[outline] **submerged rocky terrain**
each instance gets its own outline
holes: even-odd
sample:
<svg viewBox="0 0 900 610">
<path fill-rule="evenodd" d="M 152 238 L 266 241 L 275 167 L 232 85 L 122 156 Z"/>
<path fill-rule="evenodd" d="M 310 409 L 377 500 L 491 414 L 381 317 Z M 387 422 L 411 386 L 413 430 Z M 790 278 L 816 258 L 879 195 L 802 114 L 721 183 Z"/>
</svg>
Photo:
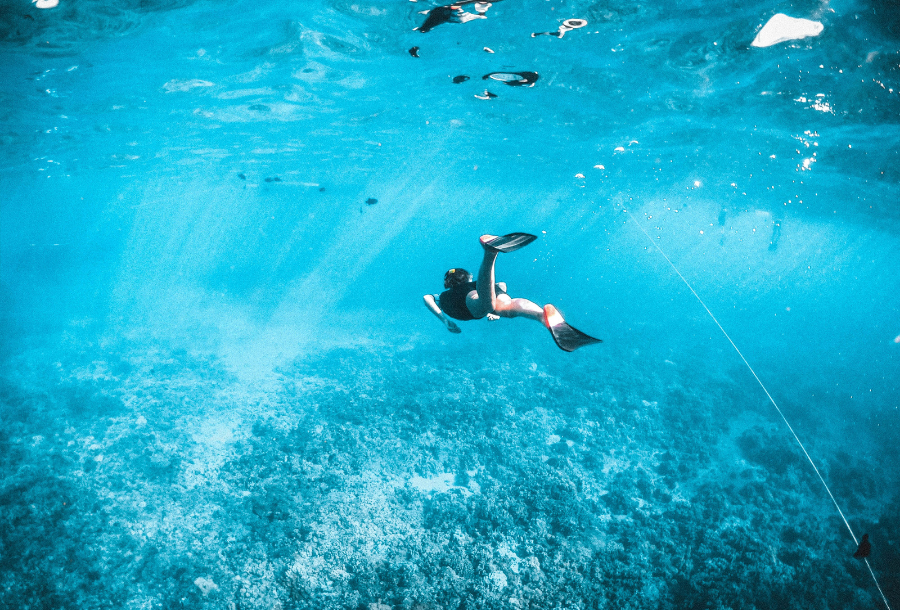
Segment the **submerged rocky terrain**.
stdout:
<svg viewBox="0 0 900 610">
<path fill-rule="evenodd" d="M 488 355 L 421 349 L 333 349 L 302 358 L 253 383 L 237 377 L 215 358 L 140 343 L 83 344 L 72 338 L 65 346 L 25 349 L 6 358 L 0 390 L 0 586 L 8 608 L 363 608 L 368 610 L 446 608 L 876 608 L 882 604 L 843 524 L 793 440 L 738 368 L 729 376 L 672 360 L 658 361 L 633 352 L 624 363 L 598 351 L 591 358 L 547 359 L 542 355 L 506 347 Z M 800 415 L 798 428 L 811 431 L 807 443 L 857 532 L 868 531 L 875 544 L 871 560 L 889 597 L 900 592 L 900 498 L 896 491 L 896 449 L 874 436 L 866 454 L 841 449 L 849 440 L 839 425 L 815 427 L 813 414 Z"/>
</svg>

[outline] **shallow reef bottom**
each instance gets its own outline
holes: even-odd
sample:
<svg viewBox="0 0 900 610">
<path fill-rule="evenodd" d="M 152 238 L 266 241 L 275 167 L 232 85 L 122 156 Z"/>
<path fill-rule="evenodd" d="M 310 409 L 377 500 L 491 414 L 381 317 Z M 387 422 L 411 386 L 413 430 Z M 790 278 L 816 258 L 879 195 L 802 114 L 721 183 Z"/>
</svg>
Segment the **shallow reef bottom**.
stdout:
<svg viewBox="0 0 900 610">
<path fill-rule="evenodd" d="M 6 357 L 0 381 L 0 586 L 8 608 L 281 608 L 416 609 L 871 608 L 884 607 L 864 566 L 850 558 L 854 548 L 839 517 L 791 439 L 737 371 L 702 371 L 686 362 L 649 363 L 636 354 L 603 369 L 572 359 L 549 365 L 527 351 L 509 352 L 507 359 L 418 348 L 388 357 L 388 349 L 335 349 L 297 360 L 261 380 L 238 379 L 217 359 L 155 345 L 66 342 L 51 349 L 32 347 Z M 821 432 L 809 443 L 855 526 L 875 540 L 872 562 L 889 597 L 900 593 L 900 499 L 890 466 L 897 456 L 842 454 L 840 434 Z"/>
</svg>

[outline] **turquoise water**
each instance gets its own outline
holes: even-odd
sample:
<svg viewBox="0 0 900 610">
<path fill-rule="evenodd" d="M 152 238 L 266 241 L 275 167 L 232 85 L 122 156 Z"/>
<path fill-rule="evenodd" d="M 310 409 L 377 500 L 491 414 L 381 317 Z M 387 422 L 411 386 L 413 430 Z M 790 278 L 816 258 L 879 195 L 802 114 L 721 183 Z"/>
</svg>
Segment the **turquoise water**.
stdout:
<svg viewBox="0 0 900 610">
<path fill-rule="evenodd" d="M 900 8 L 889 0 L 779 3 L 502 0 L 475 19 L 414 32 L 435 5 L 407 0 L 282 3 L 61 1 L 54 9 L 0 0 L 0 206 L 0 359 L 0 583 L 5 605 L 21 608 L 869 608 L 900 607 L 900 457 L 895 440 L 900 432 Z M 574 326 L 605 341 L 570 354 L 558 350 L 544 327 L 525 320 L 473 321 L 452 335 L 421 305 L 451 266 L 478 270 L 481 233 L 539 235 L 526 249 L 500 256 L 496 270 L 513 295 L 556 305 Z M 836 508 L 765 392 L 654 242 L 713 313 L 765 385 L 817 465 L 857 538 L 868 532 L 881 596 Z M 821 35 L 762 48 L 749 46 L 766 21 L 778 12 L 823 23 Z M 536 71 L 534 86 L 511 86 L 484 75 Z M 559 37 L 537 36 L 574 17 L 588 23 Z"/>
</svg>

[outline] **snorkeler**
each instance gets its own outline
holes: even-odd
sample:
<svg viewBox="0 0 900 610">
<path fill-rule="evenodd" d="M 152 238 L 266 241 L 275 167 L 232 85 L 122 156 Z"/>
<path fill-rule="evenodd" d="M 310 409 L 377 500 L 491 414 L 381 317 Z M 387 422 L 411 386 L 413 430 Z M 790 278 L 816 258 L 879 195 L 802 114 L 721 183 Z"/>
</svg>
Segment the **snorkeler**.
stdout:
<svg viewBox="0 0 900 610">
<path fill-rule="evenodd" d="M 444 23 L 465 23 L 475 19 L 486 19 L 486 13 L 493 3 L 501 0 L 461 0 L 460 2 L 436 7 L 422 13 L 427 15 L 425 22 L 420 26 L 413 29 L 422 33 L 426 33 L 435 27 Z M 470 13 L 464 10 L 462 7 L 469 4 L 474 5 L 475 13 Z"/>
<path fill-rule="evenodd" d="M 566 19 L 559 27 L 557 32 L 540 32 L 531 34 L 532 38 L 542 35 L 554 36 L 562 39 L 566 32 L 584 27 L 587 23 L 587 21 L 583 19 Z"/>
<path fill-rule="evenodd" d="M 587 335 L 568 325 L 555 307 L 549 303 L 542 307 L 527 299 L 510 297 L 506 291 L 506 283 L 495 283 L 495 262 L 499 253 L 509 253 L 528 245 L 537 237 L 526 233 L 512 233 L 504 236 L 482 235 L 480 241 L 484 253 L 477 280 L 472 282 L 472 276 L 468 271 L 458 268 L 449 270 L 444 277 L 444 286 L 447 290 L 439 294 L 424 295 L 425 306 L 443 322 L 451 333 L 460 333 L 461 329 L 451 318 L 462 321 L 486 318 L 490 319 L 524 317 L 541 323 L 550 330 L 555 341 L 560 348 L 570 352 L 580 347 L 602 341 Z"/>
<path fill-rule="evenodd" d="M 533 87 L 539 76 L 536 72 L 529 71 L 527 72 L 492 72 L 484 75 L 481 79 L 485 80 L 490 79 L 502 82 L 509 86 L 522 86 Z"/>
</svg>

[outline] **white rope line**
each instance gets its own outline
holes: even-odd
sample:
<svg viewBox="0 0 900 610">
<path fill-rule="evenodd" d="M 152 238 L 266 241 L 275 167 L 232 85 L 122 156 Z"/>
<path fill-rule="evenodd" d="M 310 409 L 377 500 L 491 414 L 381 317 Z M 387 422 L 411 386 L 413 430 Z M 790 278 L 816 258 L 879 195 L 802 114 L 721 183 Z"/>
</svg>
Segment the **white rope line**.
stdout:
<svg viewBox="0 0 900 610">
<path fill-rule="evenodd" d="M 623 208 L 630 218 L 664 258 L 706 311 L 732 346 L 755 379 L 788 428 L 818 477 L 842 519 L 855 544 L 859 544 L 857 539 L 848 521 L 816 465 L 803 444 L 779 407 L 761 380 L 737 346 L 702 299 L 658 244 L 628 210 Z M 887 609 L 892 610 L 870 565 L 868 559 L 863 559 L 881 596 Z"/>
</svg>

